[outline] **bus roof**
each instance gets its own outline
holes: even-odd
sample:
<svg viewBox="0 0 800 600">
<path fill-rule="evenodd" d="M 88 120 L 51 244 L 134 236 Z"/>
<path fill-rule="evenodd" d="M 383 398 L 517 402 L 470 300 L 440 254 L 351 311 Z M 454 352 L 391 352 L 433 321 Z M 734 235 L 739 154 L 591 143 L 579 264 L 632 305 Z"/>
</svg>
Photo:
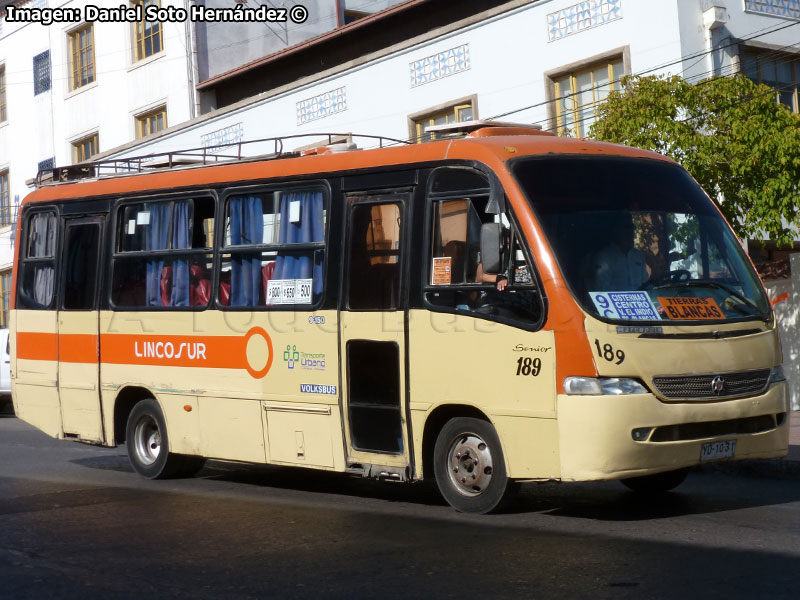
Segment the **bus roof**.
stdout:
<svg viewBox="0 0 800 600">
<path fill-rule="evenodd" d="M 502 127 L 485 127 L 474 131 L 464 137 L 407 145 L 366 150 L 333 151 L 330 147 L 321 147 L 318 152 L 299 156 L 245 159 L 239 161 L 156 169 L 134 173 L 43 185 L 29 194 L 22 204 L 126 194 L 144 193 L 151 191 L 176 190 L 239 182 L 314 175 L 451 160 L 472 160 L 496 167 L 512 159 L 524 156 L 563 154 L 568 155 L 602 155 L 646 158 L 673 162 L 668 158 L 654 152 L 620 145 L 581 139 L 565 138 L 528 128 Z"/>
</svg>

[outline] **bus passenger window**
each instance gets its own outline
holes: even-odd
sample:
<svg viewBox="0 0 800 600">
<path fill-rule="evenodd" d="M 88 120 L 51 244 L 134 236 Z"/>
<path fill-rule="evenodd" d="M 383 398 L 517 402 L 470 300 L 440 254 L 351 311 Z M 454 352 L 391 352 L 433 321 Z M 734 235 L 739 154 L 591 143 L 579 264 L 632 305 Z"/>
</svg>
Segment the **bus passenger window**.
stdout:
<svg viewBox="0 0 800 600">
<path fill-rule="evenodd" d="M 193 198 L 127 204 L 120 207 L 118 214 L 112 284 L 112 301 L 117 307 L 205 307 L 210 302 L 214 203 L 211 198 Z"/>
<path fill-rule="evenodd" d="M 219 288 L 217 292 L 220 305 L 235 307 L 314 305 L 322 298 L 326 212 L 324 192 L 318 189 L 292 189 L 230 196 L 227 202 Z"/>
<path fill-rule="evenodd" d="M 26 230 L 27 240 L 21 268 L 20 283 L 20 306 L 25 308 L 42 309 L 49 309 L 54 295 L 55 275 L 55 254 L 58 217 L 52 212 L 38 212 L 33 214 L 27 219 Z"/>
<path fill-rule="evenodd" d="M 64 281 L 63 309 L 96 309 L 96 292 L 98 280 L 98 255 L 100 251 L 101 235 L 101 228 L 99 222 L 78 224 L 68 223 L 65 232 L 65 246 L 61 271 Z"/>
<path fill-rule="evenodd" d="M 350 309 L 361 310 L 394 309 L 398 307 L 400 292 L 400 270 L 401 208 L 399 204 L 393 203 L 384 204 L 365 204 L 355 206 L 352 211 L 348 305 Z"/>
</svg>

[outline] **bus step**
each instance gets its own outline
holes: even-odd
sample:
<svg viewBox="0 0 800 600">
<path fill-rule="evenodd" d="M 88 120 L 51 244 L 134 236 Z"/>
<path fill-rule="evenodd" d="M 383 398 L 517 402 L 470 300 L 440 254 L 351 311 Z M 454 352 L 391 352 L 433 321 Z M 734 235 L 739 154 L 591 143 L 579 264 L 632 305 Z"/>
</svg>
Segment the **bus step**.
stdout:
<svg viewBox="0 0 800 600">
<path fill-rule="evenodd" d="M 395 467 L 380 465 L 376 465 L 356 463 L 352 463 L 347 466 L 346 472 L 353 475 L 368 478 L 372 478 L 387 481 L 396 481 L 400 482 L 408 480 L 408 469 L 405 467 Z"/>
</svg>

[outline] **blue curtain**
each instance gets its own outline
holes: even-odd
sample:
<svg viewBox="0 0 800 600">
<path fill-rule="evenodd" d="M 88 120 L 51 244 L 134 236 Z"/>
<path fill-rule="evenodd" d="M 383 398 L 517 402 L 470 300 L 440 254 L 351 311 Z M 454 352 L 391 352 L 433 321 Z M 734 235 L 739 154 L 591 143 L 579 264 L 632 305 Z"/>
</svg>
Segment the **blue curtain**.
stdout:
<svg viewBox="0 0 800 600">
<path fill-rule="evenodd" d="M 172 288 L 169 306 L 189 306 L 190 298 L 189 265 L 187 259 L 173 261 Z M 174 202 L 172 225 L 172 249 L 178 249 L 188 248 L 191 246 L 189 238 L 189 201 Z"/>
<path fill-rule="evenodd" d="M 282 194 L 280 208 L 280 220 L 279 243 L 301 243 L 324 242 L 323 205 L 322 192 L 297 192 L 295 193 Z M 286 255 L 280 254 L 277 258 L 273 279 L 313 279 L 313 290 L 315 297 L 322 293 L 324 257 L 324 253 L 316 250 L 312 256 L 308 254 L 292 254 Z M 296 223 L 290 222 L 290 202 L 300 202 L 300 221 Z"/>
<path fill-rule="evenodd" d="M 231 199 L 229 206 L 231 246 L 263 243 L 263 206 L 261 197 L 236 197 Z M 254 306 L 258 304 L 261 284 L 261 255 L 246 254 L 232 254 L 231 281 L 231 306 Z"/>
<path fill-rule="evenodd" d="M 146 230 L 145 250 L 162 250 L 168 247 L 169 231 L 170 203 L 161 203 L 159 204 L 144 204 L 144 211 L 149 212 L 149 224 Z M 146 280 L 146 306 L 161 306 L 160 280 L 164 261 L 159 259 L 147 261 Z"/>
</svg>

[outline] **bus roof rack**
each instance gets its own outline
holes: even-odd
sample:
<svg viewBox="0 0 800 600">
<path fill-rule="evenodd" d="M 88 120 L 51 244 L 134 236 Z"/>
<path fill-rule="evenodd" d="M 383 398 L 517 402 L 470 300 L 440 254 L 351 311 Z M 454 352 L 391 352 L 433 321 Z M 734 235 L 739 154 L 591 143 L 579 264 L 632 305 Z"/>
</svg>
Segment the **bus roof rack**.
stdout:
<svg viewBox="0 0 800 600">
<path fill-rule="evenodd" d="M 121 158 L 111 158 L 42 170 L 38 172 L 35 181 L 36 188 L 45 185 L 55 185 L 85 179 L 120 176 L 160 170 L 191 168 L 212 164 L 272 160 L 283 158 L 298 157 L 308 153 L 296 150 L 284 150 L 284 142 L 291 139 L 308 138 L 318 138 L 314 145 L 320 147 L 325 146 L 339 150 L 350 150 L 355 149 L 352 138 L 363 138 L 377 141 L 380 148 L 391 145 L 413 143 L 407 140 L 364 134 L 340 133 L 308 133 L 266 138 L 165 152 Z M 247 154 L 243 151 L 245 146 L 256 149 L 253 154 Z M 340 148 L 344 140 L 351 142 Z M 47 175 L 53 176 L 51 181 Z"/>
<path fill-rule="evenodd" d="M 529 135 L 539 135 L 549 133 L 542 131 L 541 125 L 537 124 L 526 124 L 510 122 L 483 120 L 473 120 L 446 124 L 429 126 L 425 128 L 425 132 L 438 134 L 442 136 L 447 136 L 468 135 L 480 129 L 491 128 L 500 128 L 508 131 L 515 130 L 517 135 L 525 133 Z"/>
</svg>

